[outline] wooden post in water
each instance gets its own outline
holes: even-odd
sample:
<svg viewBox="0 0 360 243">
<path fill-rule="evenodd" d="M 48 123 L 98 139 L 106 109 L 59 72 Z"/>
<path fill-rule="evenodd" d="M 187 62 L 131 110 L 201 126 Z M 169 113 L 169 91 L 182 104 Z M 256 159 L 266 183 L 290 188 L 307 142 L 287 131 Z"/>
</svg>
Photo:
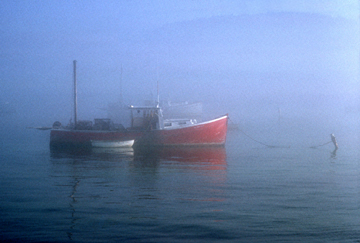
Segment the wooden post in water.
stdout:
<svg viewBox="0 0 360 243">
<path fill-rule="evenodd" d="M 74 80 L 74 127 L 75 131 L 77 127 L 77 86 L 76 81 L 77 83 L 76 76 L 76 60 L 74 60 L 73 63 Z"/>
<path fill-rule="evenodd" d="M 335 151 L 336 150 L 338 149 L 338 145 L 335 137 L 334 134 L 329 135 L 331 136 L 331 139 L 335 147 Z"/>
</svg>

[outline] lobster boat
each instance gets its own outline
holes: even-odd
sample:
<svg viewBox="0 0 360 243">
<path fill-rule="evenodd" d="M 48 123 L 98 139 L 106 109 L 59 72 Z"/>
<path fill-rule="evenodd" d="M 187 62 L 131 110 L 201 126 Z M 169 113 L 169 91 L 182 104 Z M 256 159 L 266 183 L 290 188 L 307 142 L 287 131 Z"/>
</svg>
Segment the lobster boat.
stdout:
<svg viewBox="0 0 360 243">
<path fill-rule="evenodd" d="M 76 61 L 74 61 L 74 122 L 66 126 L 57 121 L 53 124 L 50 134 L 50 146 L 75 146 L 98 147 L 120 147 L 143 146 L 221 146 L 225 144 L 227 132 L 228 118 L 227 114 L 205 122 L 199 122 L 195 119 L 170 119 L 163 116 L 163 112 L 158 102 L 155 106 L 129 106 L 130 111 L 130 125 L 126 128 L 121 124 L 114 124 L 110 118 L 96 119 L 93 121 L 77 121 L 76 82 Z"/>
</svg>

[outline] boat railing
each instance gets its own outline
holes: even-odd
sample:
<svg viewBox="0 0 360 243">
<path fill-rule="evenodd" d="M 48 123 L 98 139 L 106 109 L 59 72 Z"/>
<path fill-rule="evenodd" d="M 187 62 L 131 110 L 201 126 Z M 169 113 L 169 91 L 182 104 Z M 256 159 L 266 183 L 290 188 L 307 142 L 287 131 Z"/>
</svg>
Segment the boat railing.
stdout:
<svg viewBox="0 0 360 243">
<path fill-rule="evenodd" d="M 191 126 L 192 125 L 197 124 L 197 120 L 195 119 L 164 119 L 163 123 L 164 125 L 164 129 L 172 129 L 179 128 L 187 126 Z"/>
</svg>

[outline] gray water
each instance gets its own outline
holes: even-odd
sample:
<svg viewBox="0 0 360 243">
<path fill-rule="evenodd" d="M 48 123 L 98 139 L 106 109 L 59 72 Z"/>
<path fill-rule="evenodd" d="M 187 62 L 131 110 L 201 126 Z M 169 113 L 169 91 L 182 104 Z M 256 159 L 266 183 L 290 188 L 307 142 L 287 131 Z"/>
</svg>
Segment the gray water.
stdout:
<svg viewBox="0 0 360 243">
<path fill-rule="evenodd" d="M 258 140 L 272 144 L 287 145 L 280 148 L 269 148 L 252 140 L 239 131 L 229 131 L 225 148 L 197 149 L 171 149 L 155 151 L 113 150 L 71 151 L 54 151 L 49 148 L 49 132 L 24 129 L 2 131 L 0 179 L 0 240 L 7 242 L 353 242 L 360 242 L 360 219 L 359 130 L 350 129 L 337 132 L 339 148 L 336 152 L 331 144 L 312 149 L 308 146 L 321 144 L 329 140 L 329 132 L 320 137 L 325 132 L 319 130 L 309 133 L 272 131 L 267 134 L 263 131 L 247 129 L 247 134 L 253 135 Z"/>
</svg>

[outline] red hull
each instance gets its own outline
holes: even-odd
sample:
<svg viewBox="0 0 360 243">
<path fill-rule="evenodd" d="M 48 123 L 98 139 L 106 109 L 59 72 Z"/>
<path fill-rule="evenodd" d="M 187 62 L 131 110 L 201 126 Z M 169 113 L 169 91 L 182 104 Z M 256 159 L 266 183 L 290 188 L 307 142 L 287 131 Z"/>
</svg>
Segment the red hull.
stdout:
<svg viewBox="0 0 360 243">
<path fill-rule="evenodd" d="M 154 146 L 181 146 L 224 145 L 226 140 L 228 115 L 206 122 L 193 125 L 186 127 L 174 129 L 155 130 L 147 131 L 104 131 L 76 130 L 52 129 L 50 135 L 50 145 L 70 145 L 91 146 L 91 140 L 107 141 L 124 140 L 136 139 L 135 140 L 136 145 Z"/>
<path fill-rule="evenodd" d="M 147 133 L 135 143 L 142 145 L 165 146 L 192 146 L 215 145 L 224 145 L 226 141 L 228 118 L 226 114 L 225 116 L 206 122 L 193 125 L 181 128 L 173 129 L 153 130 Z"/>
</svg>

